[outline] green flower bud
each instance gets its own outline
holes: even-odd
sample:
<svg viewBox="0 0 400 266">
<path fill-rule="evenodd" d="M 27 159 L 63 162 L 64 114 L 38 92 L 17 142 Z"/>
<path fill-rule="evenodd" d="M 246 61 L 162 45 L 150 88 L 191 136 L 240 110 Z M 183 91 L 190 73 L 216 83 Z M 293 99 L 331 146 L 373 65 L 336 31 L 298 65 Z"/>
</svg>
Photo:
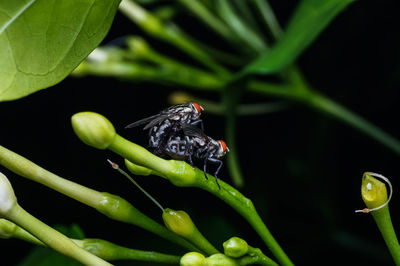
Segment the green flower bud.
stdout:
<svg viewBox="0 0 400 266">
<path fill-rule="evenodd" d="M 127 38 L 127 44 L 130 49 L 136 54 L 140 56 L 141 55 L 148 53 L 150 49 L 147 43 L 143 38 L 137 36 Z"/>
<path fill-rule="evenodd" d="M 369 209 L 372 209 L 380 206 L 386 203 L 388 198 L 387 193 L 386 185 L 382 182 L 376 179 L 371 175 L 368 173 L 364 173 L 362 180 L 361 192 L 363 201 Z"/>
<path fill-rule="evenodd" d="M 205 257 L 201 253 L 195 252 L 190 252 L 188 253 L 187 253 L 181 258 L 180 263 L 181 266 L 205 266 Z"/>
<path fill-rule="evenodd" d="M 230 257 L 237 258 L 247 254 L 248 250 L 248 245 L 246 241 L 238 237 L 233 237 L 223 243 L 223 246 L 225 255 L 229 256 Z"/>
<path fill-rule="evenodd" d="M 110 121 L 103 116 L 99 114 L 92 112 L 81 112 L 72 116 L 71 120 L 73 128 L 78 137 L 86 144 L 93 147 L 100 149 L 106 149 L 113 141 L 116 135 L 115 129 L 114 128 Z"/>
<path fill-rule="evenodd" d="M 7 213 L 12 210 L 15 205 L 17 204 L 17 200 L 12 187 L 9 181 L 5 175 L 0 172 L 0 217 L 3 217 L 7 216 Z"/>
<path fill-rule="evenodd" d="M 7 239 L 12 237 L 17 227 L 17 225 L 5 219 L 0 219 L 0 238 Z"/>
<path fill-rule="evenodd" d="M 153 170 L 150 169 L 142 166 L 140 166 L 129 161 L 130 160 L 125 159 L 125 164 L 128 170 L 132 173 L 136 175 L 145 176 L 147 176 L 153 174 Z"/>
<path fill-rule="evenodd" d="M 206 263 L 207 266 L 236 266 L 238 265 L 235 260 L 234 260 L 223 254 L 219 253 L 217 254 L 211 255 L 211 256 L 205 259 Z"/>
<path fill-rule="evenodd" d="M 179 235 L 184 237 L 188 237 L 193 234 L 193 232 L 197 231 L 196 227 L 187 213 L 183 211 L 177 211 L 167 208 L 163 211 L 162 217 L 167 228 L 173 232 Z"/>
</svg>

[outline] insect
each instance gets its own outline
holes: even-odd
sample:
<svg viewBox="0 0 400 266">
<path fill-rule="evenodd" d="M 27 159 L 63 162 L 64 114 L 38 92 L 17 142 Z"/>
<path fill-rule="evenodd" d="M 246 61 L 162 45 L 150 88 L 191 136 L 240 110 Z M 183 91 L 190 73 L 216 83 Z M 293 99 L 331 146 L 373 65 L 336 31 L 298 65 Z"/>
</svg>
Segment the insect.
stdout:
<svg viewBox="0 0 400 266">
<path fill-rule="evenodd" d="M 202 159 L 204 160 L 203 170 L 205 178 L 208 180 L 207 173 L 207 162 L 217 163 L 218 165 L 217 169 L 214 174 L 219 190 L 220 188 L 217 176 L 223 164 L 221 158 L 225 156 L 226 152 L 229 152 L 229 149 L 223 140 L 215 140 L 208 136 L 200 129 L 190 124 L 181 124 L 181 131 L 177 131 L 176 134 L 169 136 L 165 146 L 161 147 L 157 152 L 161 155 L 167 155 L 173 159 L 186 160 L 193 166 L 193 158 Z"/>
<path fill-rule="evenodd" d="M 200 125 L 201 129 L 203 129 L 203 124 L 200 118 L 201 112 L 205 109 L 195 102 L 191 102 L 187 104 L 178 105 L 170 107 L 162 111 L 158 114 L 142 119 L 128 125 L 124 128 L 132 128 L 141 125 L 146 124 L 142 130 L 150 129 L 149 134 L 149 146 L 156 151 L 160 149 L 160 147 L 165 145 L 165 143 L 170 135 L 176 135 L 177 132 L 181 130 L 181 124 L 185 124 Z"/>
</svg>

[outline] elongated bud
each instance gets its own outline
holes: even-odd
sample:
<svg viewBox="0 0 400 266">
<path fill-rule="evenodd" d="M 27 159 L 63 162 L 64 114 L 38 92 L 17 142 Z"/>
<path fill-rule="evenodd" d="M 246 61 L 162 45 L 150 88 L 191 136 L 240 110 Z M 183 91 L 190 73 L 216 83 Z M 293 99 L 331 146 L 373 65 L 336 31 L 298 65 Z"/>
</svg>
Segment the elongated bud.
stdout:
<svg viewBox="0 0 400 266">
<path fill-rule="evenodd" d="M 5 217 L 10 210 L 17 204 L 17 200 L 12 187 L 9 181 L 5 175 L 0 172 L 0 217 Z"/>
<path fill-rule="evenodd" d="M 231 258 L 223 254 L 219 253 L 210 256 L 205 259 L 206 263 L 207 266 L 238 266 L 238 264 Z"/>
<path fill-rule="evenodd" d="M 128 170 L 132 173 L 136 175 L 145 176 L 147 176 L 153 174 L 153 170 L 150 169 L 142 166 L 140 166 L 129 161 L 130 160 L 125 159 L 125 164 Z"/>
<path fill-rule="evenodd" d="M 191 252 L 187 253 L 181 258 L 180 263 L 181 266 L 205 266 L 206 264 L 205 257 L 201 253 L 195 252 Z"/>
<path fill-rule="evenodd" d="M 0 219 L 0 238 L 7 239 L 12 237 L 17 226 L 13 223 L 5 219 Z"/>
<path fill-rule="evenodd" d="M 248 250 L 248 245 L 246 241 L 238 237 L 233 237 L 223 243 L 224 253 L 226 255 L 230 257 L 237 258 L 247 254 Z"/>
<path fill-rule="evenodd" d="M 99 149 L 106 149 L 113 141 L 116 135 L 116 131 L 110 121 L 103 116 L 99 114 L 92 112 L 81 112 L 72 116 L 71 120 L 73 128 L 78 137 L 86 144 Z"/>
<path fill-rule="evenodd" d="M 173 232 L 181 236 L 186 237 L 191 236 L 197 229 L 190 217 L 186 212 L 182 211 L 177 211 L 167 208 L 163 211 L 162 217 L 167 228 Z"/>
<path fill-rule="evenodd" d="M 132 36 L 127 38 L 127 44 L 130 49 L 136 54 L 140 56 L 149 52 L 150 48 L 147 43 L 144 39 L 138 36 Z"/>
</svg>

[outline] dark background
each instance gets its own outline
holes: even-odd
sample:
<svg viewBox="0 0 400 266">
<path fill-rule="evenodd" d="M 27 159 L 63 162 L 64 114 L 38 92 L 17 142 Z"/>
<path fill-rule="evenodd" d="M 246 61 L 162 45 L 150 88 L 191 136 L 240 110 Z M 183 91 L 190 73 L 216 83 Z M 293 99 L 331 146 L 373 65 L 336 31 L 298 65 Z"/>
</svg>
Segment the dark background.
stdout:
<svg viewBox="0 0 400 266">
<path fill-rule="evenodd" d="M 294 105 L 279 113 L 239 118 L 237 132 L 238 150 L 246 184 L 242 192 L 252 200 L 269 229 L 292 260 L 299 265 L 393 265 L 392 261 L 381 236 L 370 215 L 355 214 L 354 210 L 364 207 L 360 194 L 361 176 L 364 171 L 374 171 L 390 177 L 394 187 L 394 196 L 390 206 L 394 227 L 398 229 L 400 218 L 396 211 L 399 207 L 399 156 L 376 141 L 342 123 L 300 105 Z M 82 78 L 68 78 L 57 85 L 16 101 L 0 103 L 1 144 L 56 174 L 97 190 L 105 191 L 122 196 L 143 212 L 161 223 L 161 215 L 158 208 L 124 178 L 110 168 L 105 159 L 109 158 L 122 165 L 122 159 L 108 151 L 100 151 L 83 144 L 72 131 L 70 118 L 74 113 L 88 110 L 98 112 L 109 118 L 122 136 L 142 145 L 147 144 L 146 133 L 138 129 L 129 131 L 122 129 L 129 123 L 156 113 L 169 105 L 167 98 L 172 91 L 185 89 L 147 83 L 131 83 L 111 78 L 86 77 Z M 400 78 L 400 45 L 397 1 L 356 1 L 340 15 L 300 57 L 298 63 L 311 85 L 319 91 L 359 114 L 399 139 L 398 115 Z M 1 171 L 10 179 L 21 206 L 48 225 L 78 223 L 88 237 L 105 239 L 125 246 L 174 254 L 183 254 L 181 249 L 141 229 L 110 220 L 92 209 L 40 185 L 20 177 L 1 167 Z M 175 187 L 168 182 L 157 177 L 136 177 L 140 184 L 165 206 L 187 211 L 205 236 L 220 249 L 222 242 L 235 235 L 245 238 L 250 245 L 262 248 L 268 254 L 265 246 L 249 225 L 237 213 L 215 197 L 197 189 Z M 1 256 L 0 265 L 16 265 L 33 246 L 18 240 L 0 240 Z M 119 13 L 104 43 L 128 34 L 144 34 Z M 203 118 L 208 134 L 218 139 L 224 136 L 224 118 L 205 113 Z M 287 21 L 295 6 L 293 1 L 270 1 L 281 22 Z M 198 24 L 189 17 L 179 16 L 180 21 L 188 21 L 187 27 Z M 219 176 L 230 184 L 228 172 L 225 167 Z M 204 41 L 213 39 L 206 33 L 196 32 Z M 215 99 L 216 95 L 195 94 Z M 142 265 L 136 262 L 127 262 L 133 265 Z M 266 97 L 265 101 L 275 101 Z"/>
</svg>

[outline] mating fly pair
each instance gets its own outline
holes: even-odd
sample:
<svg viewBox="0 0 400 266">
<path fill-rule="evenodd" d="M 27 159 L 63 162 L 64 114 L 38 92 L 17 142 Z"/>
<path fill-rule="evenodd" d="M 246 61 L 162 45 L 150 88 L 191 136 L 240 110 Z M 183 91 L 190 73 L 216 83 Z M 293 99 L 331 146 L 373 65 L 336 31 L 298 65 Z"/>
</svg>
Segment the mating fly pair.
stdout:
<svg viewBox="0 0 400 266">
<path fill-rule="evenodd" d="M 154 154 L 164 157 L 169 157 L 173 159 L 186 160 L 193 166 L 193 158 L 204 160 L 203 171 L 207 180 L 207 161 L 218 164 L 218 167 L 214 174 L 218 187 L 220 187 L 218 183 L 217 175 L 223 164 L 221 159 L 229 150 L 226 144 L 223 140 L 215 140 L 204 134 L 203 124 L 200 118 L 201 112 L 204 110 L 198 103 L 192 102 L 191 103 L 169 107 L 158 114 L 136 121 L 125 128 L 130 128 L 145 124 L 144 130 L 149 129 L 149 145 Z"/>
</svg>

